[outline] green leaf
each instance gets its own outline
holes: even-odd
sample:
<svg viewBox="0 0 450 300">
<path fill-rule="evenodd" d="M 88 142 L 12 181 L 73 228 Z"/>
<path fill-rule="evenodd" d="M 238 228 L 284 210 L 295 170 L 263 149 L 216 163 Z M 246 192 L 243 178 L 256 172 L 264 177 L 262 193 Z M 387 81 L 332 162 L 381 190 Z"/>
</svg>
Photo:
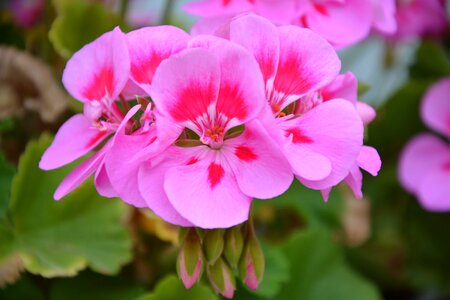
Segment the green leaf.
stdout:
<svg viewBox="0 0 450 300">
<path fill-rule="evenodd" d="M 96 192 L 91 181 L 86 183 L 59 202 L 53 200 L 53 194 L 57 186 L 73 166 L 72 165 L 49 172 L 41 171 L 38 167 L 38 163 L 44 151 L 50 144 L 51 138 L 44 134 L 38 141 L 31 141 L 20 160 L 17 175 L 13 178 L 11 198 L 8 210 L 8 222 L 0 225 L 0 262 L 14 254 L 19 254 L 29 272 L 47 277 L 60 276 L 72 276 L 88 266 L 99 273 L 112 274 L 118 272 L 121 266 L 131 259 L 131 238 L 125 226 L 120 222 L 124 217 L 127 211 L 125 205 L 117 199 L 106 199 L 99 196 Z"/>
<path fill-rule="evenodd" d="M 15 171 L 14 167 L 9 164 L 6 160 L 2 153 L 0 153 L 0 220 L 4 218 L 8 204 L 9 199 L 10 195 L 12 178 L 13 178 Z"/>
<path fill-rule="evenodd" d="M 116 26 L 120 25 L 120 18 L 100 3 L 82 1 L 56 0 L 54 2 L 58 15 L 53 24 L 49 32 L 49 38 L 57 52 L 65 58 L 69 58 L 76 51 L 102 34 L 113 29 Z"/>
<path fill-rule="evenodd" d="M 187 291 L 181 282 L 177 277 L 173 275 L 169 275 L 158 283 L 155 289 L 152 293 L 145 295 L 139 298 L 139 300 L 172 300 L 176 299 L 189 300 L 218 300 L 218 298 L 209 288 L 199 282 Z"/>
<path fill-rule="evenodd" d="M 144 288 L 132 281 L 132 278 L 123 276 L 117 277 L 110 277 L 104 276 L 90 272 L 84 272 L 75 278 L 67 279 L 58 279 L 53 282 L 50 290 L 51 300 L 77 300 L 81 299 L 86 300 L 134 300 L 145 292 Z"/>
<path fill-rule="evenodd" d="M 328 234 L 324 231 L 312 230 L 297 232 L 282 248 L 282 250 L 290 262 L 290 281 L 284 284 L 280 294 L 273 299 L 297 299 L 320 300 L 326 299 L 341 300 L 358 300 L 362 299 L 369 300 L 377 300 L 381 298 L 375 286 L 352 270 L 345 262 L 341 249 L 332 242 Z"/>
</svg>

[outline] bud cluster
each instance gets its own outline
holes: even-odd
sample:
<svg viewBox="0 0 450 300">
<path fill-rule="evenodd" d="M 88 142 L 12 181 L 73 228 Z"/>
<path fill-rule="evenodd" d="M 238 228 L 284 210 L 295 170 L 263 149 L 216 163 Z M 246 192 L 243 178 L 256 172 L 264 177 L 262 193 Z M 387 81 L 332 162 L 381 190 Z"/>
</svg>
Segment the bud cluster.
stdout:
<svg viewBox="0 0 450 300">
<path fill-rule="evenodd" d="M 232 298 L 236 289 L 236 281 L 235 277 L 237 277 L 249 288 L 253 290 L 257 289 L 263 277 L 265 264 L 263 252 L 255 233 L 251 219 L 249 222 L 226 229 L 201 230 L 197 228 L 183 228 L 180 235 L 182 241 L 177 262 L 177 268 L 178 274 L 186 288 L 191 288 L 195 283 L 199 281 L 204 270 L 211 285 L 218 293 L 227 298 Z"/>
</svg>

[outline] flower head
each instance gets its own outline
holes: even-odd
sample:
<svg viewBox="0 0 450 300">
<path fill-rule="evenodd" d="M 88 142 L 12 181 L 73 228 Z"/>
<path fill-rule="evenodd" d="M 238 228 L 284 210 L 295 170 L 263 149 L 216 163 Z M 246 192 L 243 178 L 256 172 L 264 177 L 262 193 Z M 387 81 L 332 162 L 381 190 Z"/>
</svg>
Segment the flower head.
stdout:
<svg viewBox="0 0 450 300">
<path fill-rule="evenodd" d="M 405 147 L 401 155 L 399 167 L 399 177 L 400 181 L 406 190 L 417 196 L 420 203 L 425 209 L 432 211 L 450 211 L 450 202 L 448 196 L 450 192 L 450 145 L 436 136 L 427 133 L 423 133 L 413 138 Z M 429 89 L 422 100 L 421 112 L 422 118 L 427 125 L 447 138 L 450 138 L 450 104 L 448 96 L 450 91 L 450 78 L 444 78 Z"/>
</svg>

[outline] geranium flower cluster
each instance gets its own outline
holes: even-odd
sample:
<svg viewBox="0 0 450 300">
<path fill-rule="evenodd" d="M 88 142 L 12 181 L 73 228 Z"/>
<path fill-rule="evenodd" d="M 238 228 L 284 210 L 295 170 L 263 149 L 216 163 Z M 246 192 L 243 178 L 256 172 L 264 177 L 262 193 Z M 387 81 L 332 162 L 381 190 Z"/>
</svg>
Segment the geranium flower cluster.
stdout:
<svg viewBox="0 0 450 300">
<path fill-rule="evenodd" d="M 264 18 L 254 15 L 245 15 L 232 20 L 220 32 L 220 36 L 202 35 L 193 37 L 176 27 L 164 26 L 143 28 L 125 34 L 118 28 L 103 35 L 74 54 L 67 64 L 63 76 L 63 83 L 71 95 L 83 103 L 85 111 L 70 118 L 60 129 L 41 160 L 40 167 L 46 170 L 61 167 L 95 150 L 93 154 L 72 171 L 55 191 L 55 199 L 60 199 L 93 174 L 97 192 L 107 197 L 119 197 L 132 206 L 149 208 L 166 221 L 180 226 L 208 228 L 227 228 L 246 221 L 253 198 L 269 199 L 286 192 L 295 177 L 308 188 L 322 191 L 326 199 L 331 188 L 345 180 L 357 196 L 361 196 L 361 167 L 376 176 L 381 163 L 376 150 L 363 145 L 364 122 L 374 118 L 374 110 L 356 101 L 357 81 L 351 73 L 339 75 L 340 62 L 333 47 L 324 39 L 310 30 L 294 26 L 277 27 Z"/>
<path fill-rule="evenodd" d="M 430 133 L 422 133 L 411 139 L 405 147 L 401 155 L 399 166 L 399 177 L 403 187 L 418 198 L 420 204 L 427 210 L 437 212 L 446 212 L 450 211 L 450 148 L 448 141 L 450 137 L 450 77 L 446 77 L 436 83 L 428 90 L 423 99 L 420 109 L 422 119 L 427 126 L 447 139 L 446 141 Z"/>
</svg>

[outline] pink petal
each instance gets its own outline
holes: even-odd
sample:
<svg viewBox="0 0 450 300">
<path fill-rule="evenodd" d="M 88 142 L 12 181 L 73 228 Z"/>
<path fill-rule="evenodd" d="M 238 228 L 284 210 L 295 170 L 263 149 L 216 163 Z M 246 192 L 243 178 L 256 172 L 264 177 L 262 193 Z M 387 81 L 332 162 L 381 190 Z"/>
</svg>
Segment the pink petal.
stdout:
<svg viewBox="0 0 450 300">
<path fill-rule="evenodd" d="M 199 36 L 192 39 L 190 43 L 190 47 L 197 47 L 209 49 L 216 57 L 220 64 L 220 87 L 216 105 L 216 113 L 225 115 L 230 119 L 237 119 L 238 123 L 243 123 L 257 116 L 266 102 L 263 81 L 259 67 L 254 58 L 244 49 L 235 44 L 223 39 L 211 36 Z"/>
<path fill-rule="evenodd" d="M 89 158 L 79 165 L 65 177 L 56 190 L 54 194 L 55 200 L 59 200 L 65 196 L 76 188 L 80 185 L 96 171 L 103 163 L 104 156 L 105 152 L 101 150 Z"/>
<path fill-rule="evenodd" d="M 246 124 L 246 128 L 243 134 L 236 138 L 227 140 L 226 147 L 232 146 L 232 154 L 227 154 L 227 158 L 236 177 L 236 180 L 241 191 L 248 196 L 263 199 L 267 199 L 275 197 L 285 192 L 289 187 L 293 178 L 293 174 L 291 168 L 282 153 L 276 145 L 263 130 L 259 122 L 255 121 L 251 124 Z"/>
<path fill-rule="evenodd" d="M 40 169 L 48 170 L 58 168 L 71 162 L 84 155 L 94 148 L 108 136 L 109 132 L 100 130 L 93 127 L 91 121 L 82 114 L 77 114 L 66 121 L 58 131 L 50 147 L 46 150 L 41 159 L 39 165 Z"/>
<path fill-rule="evenodd" d="M 144 163 L 141 166 L 138 173 L 139 190 L 147 205 L 153 212 L 167 222 L 181 226 L 192 226 L 193 224 L 180 215 L 169 200 L 163 187 L 164 185 L 164 179 L 168 170 L 176 165 L 176 161 L 171 161 L 170 158 L 159 162 L 154 162 L 154 164 Z M 177 182 L 181 184 L 183 182 Z"/>
<path fill-rule="evenodd" d="M 355 106 L 357 102 L 358 90 L 358 82 L 354 74 L 350 72 L 339 75 L 332 82 L 326 86 L 321 90 L 321 95 L 324 101 L 326 101 L 338 98 L 344 99 L 350 101 Z"/>
<path fill-rule="evenodd" d="M 117 197 L 118 195 L 111 183 L 105 167 L 104 163 L 103 163 L 98 170 L 95 175 L 94 180 L 95 186 L 97 191 L 101 196 L 110 198 Z"/>
<path fill-rule="evenodd" d="M 448 145 L 438 138 L 431 134 L 420 134 L 408 142 L 401 154 L 399 165 L 399 179 L 405 189 L 412 193 L 418 193 L 426 173 L 427 174 L 433 170 L 437 170 L 440 166 L 444 165 L 449 157 L 449 149 Z"/>
<path fill-rule="evenodd" d="M 421 114 L 424 121 L 430 128 L 435 130 L 439 132 L 449 138 L 450 138 L 450 77 L 447 77 L 432 86 L 427 92 L 423 100 L 421 108 Z"/>
<path fill-rule="evenodd" d="M 374 108 L 367 104 L 363 102 L 358 101 L 357 103 L 356 101 L 356 108 L 362 120 L 364 125 L 368 125 L 369 124 L 376 118 L 376 112 Z"/>
<path fill-rule="evenodd" d="M 214 17 L 222 15 L 233 15 L 240 12 L 251 11 L 253 8 L 252 0 L 214 0 L 201 0 L 199 1 L 194 1 L 185 5 L 183 8 L 187 12 L 194 15 L 206 17 Z"/>
<path fill-rule="evenodd" d="M 170 201 L 178 212 L 184 217 L 198 227 L 205 228 L 227 228 L 243 222 L 247 221 L 251 202 L 251 198 L 247 197 L 241 192 L 231 171 L 224 165 L 217 161 L 212 156 L 216 153 L 212 153 L 209 158 L 205 158 L 198 162 L 187 165 L 169 169 L 166 174 L 164 184 L 164 188 Z"/>
<path fill-rule="evenodd" d="M 301 28 L 294 26 L 284 26 L 279 27 L 280 39 L 280 56 L 277 73 L 274 84 L 275 91 L 291 96 L 297 99 L 301 96 L 321 88 L 332 81 L 338 75 L 341 65 L 340 61 L 334 49 L 325 40 L 315 33 L 307 29 Z"/>
<path fill-rule="evenodd" d="M 129 78 L 126 85 L 122 91 L 121 94 L 125 99 L 135 100 L 136 98 L 136 96 L 143 96 L 143 97 L 147 96 L 145 91 L 142 89 L 130 79 Z"/>
<path fill-rule="evenodd" d="M 138 170 L 142 161 L 138 160 L 134 160 L 134 154 L 149 144 L 150 140 L 148 139 L 151 135 L 138 136 L 126 135 L 123 133 L 117 133 L 114 144 L 106 156 L 105 161 L 106 169 L 112 185 L 121 199 L 125 202 L 136 207 L 145 207 L 147 206 L 139 191 L 138 184 Z"/>
<path fill-rule="evenodd" d="M 209 106 L 217 100 L 219 90 L 220 76 L 220 66 L 216 57 L 211 53 L 204 49 L 187 49 L 178 54 L 173 56 L 161 63 L 154 76 L 151 96 L 162 115 L 169 117 L 178 122 L 194 121 L 200 116 L 206 113 Z"/>
<path fill-rule="evenodd" d="M 186 48 L 190 36 L 182 30 L 173 26 L 159 26 L 155 27 L 146 27 L 132 31 L 126 35 L 128 47 L 130 53 L 131 69 L 131 79 L 148 93 L 150 93 L 150 88 L 154 74 L 157 68 L 162 61 Z"/>
<path fill-rule="evenodd" d="M 323 199 L 324 199 L 325 202 L 328 202 L 330 193 L 331 193 L 332 188 L 328 188 L 324 189 L 320 191 Z"/>
<path fill-rule="evenodd" d="M 430 169 L 427 173 L 423 174 L 423 181 L 419 184 L 417 194 L 418 192 L 418 199 L 421 205 L 426 209 L 430 211 L 441 212 L 446 212 L 450 211 L 450 151 L 448 151 L 447 160 L 445 164 L 441 165 L 437 168 Z"/>
<path fill-rule="evenodd" d="M 203 18 L 197 21 L 192 27 L 190 32 L 192 36 L 203 35 L 211 35 L 222 36 L 221 32 L 225 32 L 229 30 L 229 24 L 233 17 L 229 15 L 223 15 L 225 16 L 220 16 L 207 18 Z"/>
<path fill-rule="evenodd" d="M 376 149 L 372 147 L 367 146 L 363 146 L 358 156 L 357 160 L 358 166 L 368 172 L 373 176 L 377 176 L 379 171 L 381 167 L 381 160 L 379 155 Z"/>
<path fill-rule="evenodd" d="M 268 19 L 274 23 L 280 25 L 284 25 L 288 24 L 292 21 L 295 16 L 296 10 L 296 0 L 260 0 L 255 2 L 255 12 L 260 15 Z"/>
<path fill-rule="evenodd" d="M 320 180 L 325 178 L 331 174 L 332 169 L 332 165 L 330 160 L 325 156 L 319 153 L 317 153 L 306 145 L 298 143 L 292 143 L 285 145 L 284 150 L 285 155 L 292 167 L 294 172 L 296 175 L 309 180 Z"/>
<path fill-rule="evenodd" d="M 279 33 L 277 27 L 264 18 L 254 15 L 248 15 L 235 19 L 230 25 L 230 40 L 243 46 L 251 52 L 258 62 L 266 84 L 266 86 L 269 80 L 273 82 L 277 71 L 280 48 Z"/>
<path fill-rule="evenodd" d="M 378 31 L 389 34 L 395 33 L 397 29 L 397 24 L 395 16 L 396 10 L 396 0 L 376 0 L 372 1 L 374 6 L 374 18 L 373 25 Z"/>
<path fill-rule="evenodd" d="M 362 172 L 361 172 L 359 167 L 355 164 L 355 165 L 350 171 L 348 175 L 345 179 L 345 181 L 352 191 L 354 195 L 357 199 L 361 199 L 363 197 L 362 188 L 362 183 L 363 177 Z"/>
<path fill-rule="evenodd" d="M 303 144 L 305 148 L 312 152 L 325 156 L 330 160 L 332 168 L 331 174 L 322 180 L 315 181 L 300 177 L 299 180 L 305 185 L 310 188 L 317 189 L 324 189 L 335 185 L 345 178 L 350 170 L 354 165 L 361 149 L 363 138 L 363 126 L 358 114 L 352 104 L 348 101 L 341 99 L 328 101 L 321 104 L 293 122 L 303 135 L 303 140 L 299 140 L 299 144 Z"/>
<path fill-rule="evenodd" d="M 125 202 L 136 207 L 146 207 L 146 203 L 140 194 L 138 186 L 138 170 L 142 160 L 135 160 L 135 154 L 154 141 L 155 137 L 153 132 L 143 134 L 127 135 L 125 131 L 128 121 L 140 110 L 140 105 L 136 105 L 130 109 L 118 128 L 115 135 L 111 140 L 111 145 L 105 156 L 105 168 L 111 187 L 115 194 Z"/>
<path fill-rule="evenodd" d="M 319 9 L 315 9 L 308 13 L 306 17 L 308 27 L 319 34 L 333 44 L 340 47 L 355 43 L 363 39 L 368 36 L 372 25 L 373 11 L 371 1 L 351 0 L 346 0 L 345 3 L 331 2 L 321 5 Z"/>
<path fill-rule="evenodd" d="M 113 31 L 106 33 L 91 43 L 85 46 L 73 55 L 67 63 L 63 76 L 63 83 L 66 88 L 73 97 L 81 101 L 90 100 L 100 100 L 106 97 L 115 100 L 119 95 L 128 80 L 130 64 L 127 46 L 124 33 L 117 26 Z"/>
</svg>

